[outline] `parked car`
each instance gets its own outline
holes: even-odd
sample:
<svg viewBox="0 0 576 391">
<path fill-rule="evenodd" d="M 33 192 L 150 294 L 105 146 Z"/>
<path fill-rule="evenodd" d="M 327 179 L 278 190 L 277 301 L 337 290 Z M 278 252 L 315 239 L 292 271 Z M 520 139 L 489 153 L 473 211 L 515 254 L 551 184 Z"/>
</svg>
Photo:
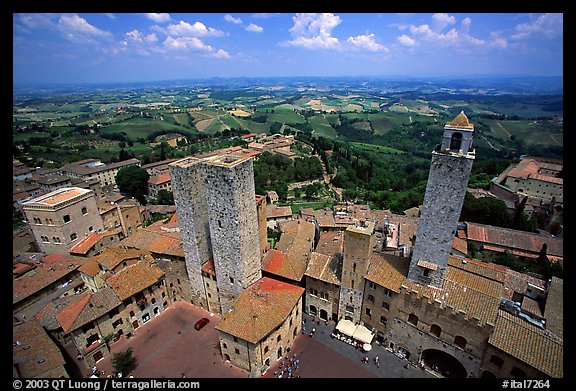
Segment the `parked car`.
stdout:
<svg viewBox="0 0 576 391">
<path fill-rule="evenodd" d="M 201 330 L 205 325 L 209 323 L 209 319 L 207 318 L 202 318 L 196 322 L 194 326 L 194 329 L 197 330 Z"/>
</svg>

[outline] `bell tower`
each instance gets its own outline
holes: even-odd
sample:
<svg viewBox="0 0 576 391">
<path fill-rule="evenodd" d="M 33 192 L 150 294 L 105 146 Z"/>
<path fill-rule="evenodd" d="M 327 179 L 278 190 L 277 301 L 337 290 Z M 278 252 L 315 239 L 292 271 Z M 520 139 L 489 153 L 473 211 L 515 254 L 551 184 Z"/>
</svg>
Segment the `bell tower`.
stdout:
<svg viewBox="0 0 576 391">
<path fill-rule="evenodd" d="M 448 260 L 465 196 L 471 170 L 475 156 L 475 151 L 471 150 L 474 128 L 463 111 L 453 120 L 445 125 L 442 142 L 439 148 L 432 152 L 432 158 L 422 210 L 408 274 L 408 279 L 420 284 L 441 288 L 444 279 Z"/>
</svg>

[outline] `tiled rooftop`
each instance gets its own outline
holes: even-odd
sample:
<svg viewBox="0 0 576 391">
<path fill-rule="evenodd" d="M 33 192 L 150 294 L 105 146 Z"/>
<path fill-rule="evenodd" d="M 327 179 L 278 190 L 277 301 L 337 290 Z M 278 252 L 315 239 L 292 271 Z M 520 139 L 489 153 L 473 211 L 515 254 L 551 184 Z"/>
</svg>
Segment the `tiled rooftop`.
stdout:
<svg viewBox="0 0 576 391">
<path fill-rule="evenodd" d="M 563 256 L 563 239 L 555 237 L 545 236 L 539 234 L 492 226 L 469 222 L 466 222 L 468 240 L 476 241 L 490 245 L 500 246 L 522 251 L 521 255 L 538 254 L 542 248 L 543 244 L 547 244 L 547 254 L 557 256 Z"/>
<path fill-rule="evenodd" d="M 107 284 L 113 289 L 118 297 L 122 300 L 126 299 L 156 283 L 166 274 L 159 268 L 147 262 L 140 261 L 127 267 L 116 274 L 110 277 L 106 280 Z"/>
<path fill-rule="evenodd" d="M 503 310 L 498 310 L 494 331 L 488 340 L 489 344 L 525 362 L 529 365 L 539 370 L 549 376 L 555 378 L 563 377 L 563 344 L 562 340 L 550 332 L 539 328 L 532 324 Z"/>
<path fill-rule="evenodd" d="M 121 304 L 121 301 L 112 289 L 108 287 L 104 287 L 96 292 L 87 291 L 81 295 L 74 301 L 68 305 L 55 316 L 60 324 L 64 332 L 67 333 L 77 329 L 88 323 L 97 319 L 106 314 L 113 309 Z"/>
<path fill-rule="evenodd" d="M 12 362 L 13 368 L 17 368 L 19 377 L 30 379 L 39 378 L 47 378 L 49 372 L 65 364 L 64 358 L 59 348 L 47 334 L 39 323 L 33 320 L 13 325 L 13 349 Z"/>
<path fill-rule="evenodd" d="M 322 281 L 333 284 L 340 285 L 341 281 L 342 267 L 342 257 L 335 255 L 328 255 L 317 252 L 312 252 L 308 264 L 305 275 L 316 279 Z"/>
<path fill-rule="evenodd" d="M 225 314 L 215 329 L 252 343 L 257 343 L 283 322 L 284 322 L 303 294 L 304 288 L 265 277 L 263 277 L 243 291 L 239 296 L 232 311 Z"/>
</svg>

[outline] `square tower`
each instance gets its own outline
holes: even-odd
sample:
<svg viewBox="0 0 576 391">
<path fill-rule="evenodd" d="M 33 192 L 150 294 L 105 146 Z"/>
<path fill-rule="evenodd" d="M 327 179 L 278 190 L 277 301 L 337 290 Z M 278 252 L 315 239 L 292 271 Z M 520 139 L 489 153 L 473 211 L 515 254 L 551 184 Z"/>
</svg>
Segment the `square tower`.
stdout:
<svg viewBox="0 0 576 391">
<path fill-rule="evenodd" d="M 201 159 L 188 157 L 169 164 L 172 186 L 184 252 L 187 272 L 190 282 L 192 303 L 207 309 L 208 305 L 201 273 L 202 265 L 212 257 L 212 248 L 210 236 L 209 217 L 202 171 L 203 167 Z"/>
<path fill-rule="evenodd" d="M 365 277 L 367 273 L 370 260 L 375 242 L 375 222 L 369 222 L 359 221 L 357 224 L 348 226 L 344 234 L 343 262 L 342 269 L 339 307 L 338 312 L 340 316 L 353 322 L 358 323 L 361 317 Z"/>
<path fill-rule="evenodd" d="M 261 262 L 257 211 L 255 199 L 255 190 L 252 158 L 228 155 L 220 155 L 204 159 L 203 165 L 203 177 L 209 220 L 212 249 L 221 308 L 223 314 L 232 308 L 234 301 L 244 289 L 261 278 Z"/>
<path fill-rule="evenodd" d="M 438 151 L 433 151 L 427 185 L 417 233 L 408 275 L 409 279 L 420 284 L 441 288 L 446 271 L 446 267 L 457 227 L 475 155 L 471 147 L 474 128 L 462 111 L 454 120 L 445 125 L 442 143 Z"/>
</svg>

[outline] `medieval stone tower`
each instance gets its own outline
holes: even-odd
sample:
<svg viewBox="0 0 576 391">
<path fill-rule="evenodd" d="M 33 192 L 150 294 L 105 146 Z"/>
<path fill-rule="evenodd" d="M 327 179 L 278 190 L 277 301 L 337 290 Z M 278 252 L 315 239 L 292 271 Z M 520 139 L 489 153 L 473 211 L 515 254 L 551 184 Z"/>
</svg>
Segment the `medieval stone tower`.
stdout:
<svg viewBox="0 0 576 391">
<path fill-rule="evenodd" d="M 208 309 L 208 306 L 201 271 L 202 265 L 212 257 L 208 209 L 205 190 L 202 178 L 202 165 L 200 159 L 189 157 L 175 162 L 169 165 L 172 186 L 184 252 L 187 271 L 190 282 L 192 303 Z"/>
<path fill-rule="evenodd" d="M 409 270 L 408 279 L 421 284 L 441 288 L 446 271 L 446 268 L 462 207 L 471 170 L 475 156 L 471 148 L 474 128 L 462 111 L 453 121 L 446 124 L 444 128 L 443 139 L 439 150 L 433 152 L 425 196 Z"/>
<path fill-rule="evenodd" d="M 206 188 L 212 249 L 222 314 L 231 309 L 235 300 L 244 289 L 261 278 L 261 262 L 257 211 L 256 207 L 253 166 L 251 158 L 226 155 L 213 157 L 205 159 L 203 182 Z"/>
<path fill-rule="evenodd" d="M 356 323 L 360 322 L 362 307 L 365 278 L 375 242 L 375 223 L 361 221 L 353 225 L 348 226 L 344 234 L 344 238 L 343 259 L 339 306 L 338 313 L 344 318 Z"/>
<path fill-rule="evenodd" d="M 188 273 L 192 289 L 193 304 L 196 299 L 200 305 L 207 309 L 206 294 L 202 278 L 201 267 L 208 259 L 213 259 L 221 313 L 225 313 L 232 308 L 234 301 L 243 290 L 261 277 L 260 249 L 252 163 L 251 158 L 227 155 L 220 155 L 202 159 L 188 157 L 175 162 L 170 165 L 172 185 Z"/>
</svg>

